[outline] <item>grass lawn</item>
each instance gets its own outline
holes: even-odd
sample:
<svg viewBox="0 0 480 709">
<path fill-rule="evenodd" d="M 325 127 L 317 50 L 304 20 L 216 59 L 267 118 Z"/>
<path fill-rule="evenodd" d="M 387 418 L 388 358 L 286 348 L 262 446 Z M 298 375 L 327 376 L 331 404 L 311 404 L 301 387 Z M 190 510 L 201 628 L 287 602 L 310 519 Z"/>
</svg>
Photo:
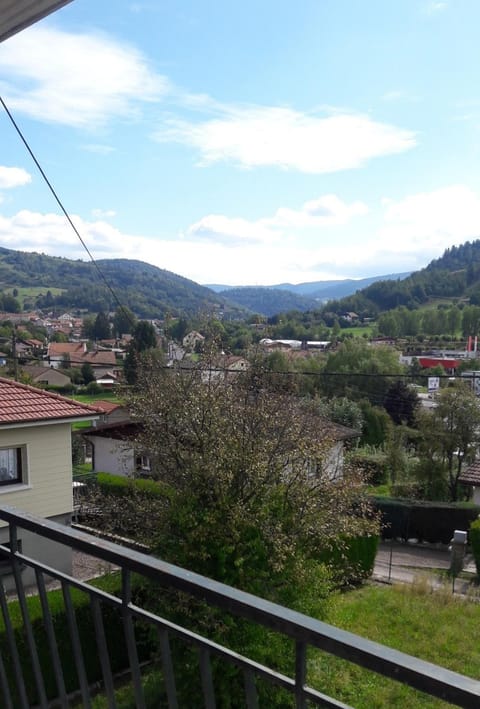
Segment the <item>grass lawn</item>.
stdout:
<svg viewBox="0 0 480 709">
<path fill-rule="evenodd" d="M 63 293 L 65 289 L 51 287 L 40 286 L 36 287 L 17 287 L 17 293 L 18 291 L 17 300 L 20 302 L 22 309 L 24 304 L 25 300 L 31 300 L 41 295 L 46 295 L 49 289 L 53 297 L 62 293 Z M 6 293 L 13 294 L 14 287 L 5 289 Z"/>
<path fill-rule="evenodd" d="M 397 585 L 392 587 L 370 585 L 338 596 L 332 605 L 327 622 L 370 639 L 457 672 L 480 680 L 480 606 L 476 601 L 453 598 L 447 585 L 444 591 L 432 593 L 420 583 L 412 586 Z M 358 708 L 371 709 L 389 707 L 406 707 L 413 709 L 428 707 L 447 707 L 451 704 L 431 698 L 394 681 L 364 670 L 327 654 L 314 651 L 310 655 L 308 683 L 318 689 Z"/>
<path fill-rule="evenodd" d="M 385 586 L 369 585 L 334 597 L 326 621 L 332 624 L 407 653 L 480 680 L 480 605 L 472 600 L 453 599 L 448 586 L 444 592 L 430 592 L 422 583 L 411 586 Z M 412 709 L 449 707 L 453 705 L 430 697 L 391 680 L 319 651 L 310 651 L 307 681 L 308 685 L 358 709 L 383 709 L 395 707 Z M 154 670 L 146 673 L 145 684 L 148 707 L 157 707 L 159 694 L 162 690 L 161 674 Z M 126 686 L 118 691 L 118 706 L 126 709 L 135 708 L 131 686 Z M 93 703 L 94 709 L 107 709 L 105 698 L 97 697 Z"/>
</svg>

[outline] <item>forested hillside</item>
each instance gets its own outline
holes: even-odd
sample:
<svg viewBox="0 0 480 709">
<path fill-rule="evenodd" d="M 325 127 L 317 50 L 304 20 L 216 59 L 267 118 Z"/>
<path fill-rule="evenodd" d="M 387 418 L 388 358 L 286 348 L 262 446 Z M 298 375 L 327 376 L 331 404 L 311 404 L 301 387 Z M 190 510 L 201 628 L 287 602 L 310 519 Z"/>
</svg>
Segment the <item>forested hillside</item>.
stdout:
<svg viewBox="0 0 480 709">
<path fill-rule="evenodd" d="M 318 307 L 317 299 L 300 296 L 286 290 L 263 287 L 240 287 L 238 288 L 233 288 L 220 292 L 219 294 L 242 307 L 246 308 L 252 311 L 269 317 L 278 313 L 293 310 L 298 310 L 304 312 L 313 308 Z"/>
<path fill-rule="evenodd" d="M 416 308 L 432 299 L 447 298 L 468 299 L 471 304 L 480 303 L 480 239 L 447 249 L 441 257 L 433 261 L 426 267 L 401 280 L 379 281 L 349 297 L 339 300 L 329 302 L 325 309 L 337 313 L 344 311 L 354 311 L 360 315 L 374 317 L 380 313 L 402 306 L 409 308 Z"/>
<path fill-rule="evenodd" d="M 48 289 L 62 289 L 62 293 L 49 293 L 39 297 L 31 304 L 37 307 L 58 307 L 64 309 L 86 309 L 93 312 L 114 310 L 118 305 L 105 283 L 105 279 L 117 294 L 123 305 L 128 306 L 137 316 L 146 318 L 161 317 L 167 312 L 173 315 L 209 312 L 213 309 L 221 309 L 232 315 L 242 310 L 237 306 L 228 304 L 223 297 L 217 295 L 207 288 L 173 273 L 140 261 L 123 259 L 105 259 L 97 261 L 98 269 L 90 262 L 48 256 L 43 254 L 23 252 L 0 248 L 0 290 L 23 287 L 42 286 Z"/>
</svg>

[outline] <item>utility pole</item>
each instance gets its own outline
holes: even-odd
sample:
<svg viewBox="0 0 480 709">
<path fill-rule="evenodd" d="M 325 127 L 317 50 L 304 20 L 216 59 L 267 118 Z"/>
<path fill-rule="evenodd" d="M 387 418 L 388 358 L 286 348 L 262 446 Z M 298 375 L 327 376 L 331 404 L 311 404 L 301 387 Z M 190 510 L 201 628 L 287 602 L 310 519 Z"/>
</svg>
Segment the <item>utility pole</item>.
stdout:
<svg viewBox="0 0 480 709">
<path fill-rule="evenodd" d="M 12 354 L 13 360 L 14 380 L 18 382 L 18 363 L 16 349 L 16 336 L 15 327 L 13 328 L 12 337 Z"/>
</svg>

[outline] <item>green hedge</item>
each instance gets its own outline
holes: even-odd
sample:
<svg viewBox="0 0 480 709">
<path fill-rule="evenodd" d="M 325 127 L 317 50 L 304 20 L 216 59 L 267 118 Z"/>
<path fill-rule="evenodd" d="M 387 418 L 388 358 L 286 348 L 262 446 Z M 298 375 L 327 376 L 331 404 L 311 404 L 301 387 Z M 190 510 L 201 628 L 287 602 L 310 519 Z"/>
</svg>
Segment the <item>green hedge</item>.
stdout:
<svg viewBox="0 0 480 709">
<path fill-rule="evenodd" d="M 477 571 L 477 577 L 480 578 L 480 517 L 478 517 L 470 524 L 469 537 L 470 543 L 472 548 L 472 552 L 474 557 Z"/>
<path fill-rule="evenodd" d="M 107 494 L 112 494 L 122 496 L 129 495 L 132 489 L 139 492 L 143 492 L 152 496 L 161 497 L 169 497 L 168 487 L 160 482 L 149 479 L 140 478 L 136 479 L 123 476 L 115 475 L 108 473 L 98 473 L 93 481 Z"/>
<path fill-rule="evenodd" d="M 369 576 L 373 573 L 374 566 L 379 540 L 379 536 L 365 536 L 361 537 L 346 538 L 336 547 L 327 551 L 321 555 L 320 561 L 332 567 L 332 570 L 341 569 L 341 575 L 340 582 L 344 584 L 354 584 Z"/>
<path fill-rule="evenodd" d="M 367 484 L 375 486 L 387 483 L 389 478 L 387 467 L 387 458 L 384 452 L 366 452 L 359 450 L 349 455 L 348 460 L 355 468 L 361 469 L 364 473 Z"/>
<path fill-rule="evenodd" d="M 86 671 L 89 683 L 102 680 L 101 668 L 99 659 L 89 595 L 72 587 L 71 595 L 82 648 Z M 67 692 L 78 690 L 79 684 L 64 604 L 62 590 L 48 592 L 48 599 Z M 48 698 L 54 699 L 58 694 L 47 635 L 45 629 L 40 601 L 37 596 L 27 597 L 27 604 Z M 112 672 L 118 672 L 128 667 L 128 657 L 120 609 L 103 602 L 102 607 L 102 614 Z M 18 601 L 11 601 L 8 606 L 30 705 L 34 706 L 38 701 L 37 692 L 21 613 Z M 0 652 L 6 667 L 7 676 L 11 679 L 11 689 L 14 700 L 14 706 L 19 706 L 19 698 L 14 694 L 16 690 L 13 665 L 2 618 L 0 622 Z M 121 578 L 119 574 L 113 574 L 96 581 L 96 585 L 113 595 L 119 596 L 121 589 Z M 152 649 L 146 639 L 145 631 L 138 625 L 137 637 L 141 659 L 147 659 Z"/>
<path fill-rule="evenodd" d="M 468 530 L 472 521 L 476 519 L 480 512 L 480 507 L 470 503 L 446 503 L 376 497 L 372 499 L 376 508 L 382 515 L 382 535 L 383 539 L 398 538 L 405 540 L 413 538 L 427 542 L 448 544 L 452 539 L 454 530 Z"/>
</svg>

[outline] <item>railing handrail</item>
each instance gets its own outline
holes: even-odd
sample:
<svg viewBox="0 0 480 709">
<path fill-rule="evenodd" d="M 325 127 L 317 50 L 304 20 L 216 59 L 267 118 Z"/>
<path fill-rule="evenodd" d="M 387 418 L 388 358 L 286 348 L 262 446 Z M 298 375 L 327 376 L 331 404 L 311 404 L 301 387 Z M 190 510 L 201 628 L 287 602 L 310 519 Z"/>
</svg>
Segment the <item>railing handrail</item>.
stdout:
<svg viewBox="0 0 480 709">
<path fill-rule="evenodd" d="M 399 681 L 430 694 L 465 707 L 478 707 L 480 698 L 480 682 L 460 674 L 385 646 L 274 603 L 137 551 L 126 549 L 114 543 L 16 509 L 11 506 L 1 506 L 0 518 L 14 527 L 18 527 L 35 533 L 57 542 L 112 563 L 124 569 L 141 574 L 162 584 L 191 594 L 223 609 L 289 636 L 298 642 L 302 642 Z"/>
</svg>

